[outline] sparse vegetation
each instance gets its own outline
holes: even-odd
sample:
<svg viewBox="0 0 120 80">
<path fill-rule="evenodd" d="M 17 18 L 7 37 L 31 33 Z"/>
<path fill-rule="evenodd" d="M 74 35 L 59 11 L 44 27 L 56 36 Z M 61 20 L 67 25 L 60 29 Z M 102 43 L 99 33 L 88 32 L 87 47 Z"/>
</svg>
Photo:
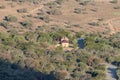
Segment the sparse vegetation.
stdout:
<svg viewBox="0 0 120 80">
<path fill-rule="evenodd" d="M 52 15 L 61 15 L 63 13 L 58 9 L 52 9 L 46 12 L 49 14 Z"/>
<path fill-rule="evenodd" d="M 9 16 L 5 16 L 5 20 L 11 22 L 16 22 L 17 21 L 17 17 L 16 17 L 12 15 L 7 15 Z"/>
<path fill-rule="evenodd" d="M 32 27 L 33 23 L 31 20 L 26 20 L 22 22 L 21 21 L 21 25 L 27 28 L 28 28 Z"/>
<path fill-rule="evenodd" d="M 4 5 L 0 5 L 0 9 L 5 9 L 5 6 Z"/>
<path fill-rule="evenodd" d="M 17 12 L 22 13 L 26 13 L 27 11 L 27 9 L 25 8 L 21 8 L 23 9 L 18 9 Z"/>
<path fill-rule="evenodd" d="M 112 7 L 115 9 L 120 9 L 120 6 L 114 6 L 116 7 Z"/>
<path fill-rule="evenodd" d="M 1 25 L 2 26 L 7 29 L 9 25 L 9 23 L 5 21 L 3 21 L 0 23 Z"/>
<path fill-rule="evenodd" d="M 105 0 L 66 0 L 1 0 L 0 4 L 0 63 L 0 80 L 106 80 L 107 75 L 105 73 L 111 74 L 113 73 L 108 73 L 107 64 L 115 65 L 117 68 L 117 75 L 116 79 L 120 79 L 120 54 L 119 56 L 120 48 L 120 37 L 119 18 L 117 14 L 117 16 L 112 14 L 114 12 L 119 13 L 119 4 L 120 4 L 119 0 L 111 0 L 110 2 Z M 83 48 L 80 48 L 81 43 L 79 43 L 79 39 L 83 40 L 82 42 L 84 46 Z M 63 47 L 63 44 L 68 45 L 67 47 Z"/>
<path fill-rule="evenodd" d="M 118 68 L 117 70 L 118 80 L 120 80 L 120 69 Z"/>
<path fill-rule="evenodd" d="M 74 11 L 74 13 L 78 13 L 77 14 L 81 13 L 81 8 L 75 8 Z"/>
<path fill-rule="evenodd" d="M 99 26 L 99 23 L 97 22 L 91 22 L 87 24 L 94 26 Z"/>
<path fill-rule="evenodd" d="M 111 0 L 110 3 L 117 3 L 119 1 L 117 0 Z"/>
</svg>

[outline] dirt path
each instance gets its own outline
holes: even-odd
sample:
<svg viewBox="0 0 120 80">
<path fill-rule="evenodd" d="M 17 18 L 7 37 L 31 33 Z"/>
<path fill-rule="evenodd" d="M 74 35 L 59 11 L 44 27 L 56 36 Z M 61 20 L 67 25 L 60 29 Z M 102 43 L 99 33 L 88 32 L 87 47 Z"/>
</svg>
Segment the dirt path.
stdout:
<svg viewBox="0 0 120 80">
<path fill-rule="evenodd" d="M 46 0 L 46 2 L 43 1 L 41 5 L 40 3 L 40 6 L 35 8 L 35 9 L 32 10 L 27 13 L 26 14 L 26 15 L 35 13 L 37 11 L 40 9 L 42 9 L 44 7 L 44 3 L 45 4 L 56 0 Z"/>
<path fill-rule="evenodd" d="M 107 80 L 117 80 L 117 76 L 116 71 L 117 67 L 113 65 L 109 64 L 106 64 L 107 70 L 107 74 L 106 72 L 107 78 Z"/>
<path fill-rule="evenodd" d="M 110 30 L 110 35 L 112 35 L 116 33 L 115 27 L 111 24 L 111 20 L 110 20 L 107 22 L 111 31 Z"/>
<path fill-rule="evenodd" d="M 111 31 L 110 30 L 110 35 L 112 35 L 116 33 L 117 32 L 115 28 L 116 27 L 112 25 L 112 21 L 115 20 L 120 19 L 120 16 L 119 18 L 115 18 L 109 19 L 106 23 L 108 24 Z"/>
<path fill-rule="evenodd" d="M 45 5 L 41 5 L 41 6 L 34 9 L 29 12 L 28 14 L 32 14 L 38 10 L 43 8 L 44 6 Z"/>
</svg>

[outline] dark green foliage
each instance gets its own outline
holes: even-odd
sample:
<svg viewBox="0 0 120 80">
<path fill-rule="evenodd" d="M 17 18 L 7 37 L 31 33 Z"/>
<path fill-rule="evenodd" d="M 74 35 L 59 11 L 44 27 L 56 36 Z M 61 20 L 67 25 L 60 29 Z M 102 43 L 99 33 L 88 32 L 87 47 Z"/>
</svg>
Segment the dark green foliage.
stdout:
<svg viewBox="0 0 120 80">
<path fill-rule="evenodd" d="M 26 32 L 25 35 L 25 39 L 28 41 L 37 41 L 38 34 L 33 32 Z"/>
<path fill-rule="evenodd" d="M 48 33 L 44 33 L 42 32 L 38 34 L 37 41 L 40 42 L 50 42 L 51 44 L 52 40 L 52 39 Z"/>
<path fill-rule="evenodd" d="M 87 24 L 90 24 L 88 25 L 95 26 L 99 26 L 99 23 L 97 22 L 91 22 Z"/>
<path fill-rule="evenodd" d="M 11 63 L 7 61 L 4 61 L 0 59 L 0 80 L 42 80 L 40 79 L 45 80 L 56 80 L 54 76 L 50 74 L 46 74 L 39 72 L 36 71 L 31 68 L 26 69 L 28 68 L 22 68 L 18 65 L 14 63 L 14 64 Z"/>
<path fill-rule="evenodd" d="M 86 48 L 90 49 L 94 49 L 99 50 L 105 45 L 100 43 L 102 42 L 98 40 L 97 37 L 98 36 L 92 35 L 88 36 L 86 38 Z M 104 43 L 103 41 L 102 43 Z"/>
<path fill-rule="evenodd" d="M 112 36 L 108 39 L 102 38 L 101 36 L 94 34 L 85 34 L 81 32 L 77 33 L 73 35 L 70 31 L 68 31 L 61 29 L 57 29 L 52 31 L 47 32 L 40 30 L 33 31 L 29 31 L 25 33 L 20 35 L 6 32 L 7 33 L 0 33 L 0 58 L 4 60 L 4 61 L 9 60 L 9 63 L 5 64 L 4 63 L 0 61 L 0 79 L 3 80 L 42 80 L 63 80 L 67 79 L 74 80 L 82 80 L 80 79 L 87 80 L 105 80 L 106 78 L 106 74 L 105 76 L 106 70 L 106 66 L 101 64 L 101 63 L 106 62 L 113 63 L 113 64 L 118 66 L 120 65 L 119 52 L 119 41 L 119 33 Z M 55 45 L 56 45 L 56 41 L 63 37 L 68 37 L 70 40 L 71 45 L 77 44 L 77 38 L 83 37 L 85 39 L 86 43 L 85 48 L 83 49 L 78 49 L 73 47 L 73 51 L 65 51 L 63 50 L 65 49 L 60 46 L 56 48 Z M 46 73 L 46 75 L 40 74 L 38 76 L 37 72 L 41 73 L 39 72 Z M 12 72 L 13 74 L 10 73 Z"/>
<path fill-rule="evenodd" d="M 106 70 L 106 66 L 104 65 L 99 65 L 94 68 L 100 70 L 105 71 Z"/>
<path fill-rule="evenodd" d="M 28 80 L 26 79 L 32 80 L 36 78 L 31 74 L 35 74 L 33 73 L 32 73 L 28 70 L 29 71 L 25 70 L 25 72 L 23 68 L 22 70 L 18 65 L 14 64 L 11 64 L 8 62 L 7 61 L 5 62 L 1 60 L 0 61 L 0 79 L 3 80 Z M 11 73 L 12 71 L 12 75 Z M 22 71 L 22 72 L 21 73 L 21 71 Z M 23 73 L 24 73 L 24 74 L 23 75 Z M 22 77 L 21 78 L 21 76 L 22 76 Z"/>
<path fill-rule="evenodd" d="M 4 38 L 6 39 L 2 39 L 2 44 L 7 45 L 11 46 L 9 45 L 13 46 L 15 43 L 13 39 L 11 38 Z"/>
</svg>

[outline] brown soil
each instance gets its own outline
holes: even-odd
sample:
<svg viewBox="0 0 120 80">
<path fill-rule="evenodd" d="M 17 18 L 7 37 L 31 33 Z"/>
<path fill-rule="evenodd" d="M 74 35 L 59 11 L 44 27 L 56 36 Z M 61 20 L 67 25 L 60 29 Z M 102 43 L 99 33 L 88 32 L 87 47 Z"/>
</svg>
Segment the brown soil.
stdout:
<svg viewBox="0 0 120 80">
<path fill-rule="evenodd" d="M 17 17 L 18 19 L 19 20 L 15 23 L 14 24 L 18 26 L 23 27 L 18 23 L 24 20 L 29 19 L 33 21 L 34 25 L 33 27 L 36 28 L 37 26 L 44 25 L 57 25 L 61 28 L 70 30 L 76 32 L 82 31 L 90 33 L 89 32 L 95 33 L 93 32 L 105 32 L 110 30 L 109 34 L 111 34 L 111 35 L 117 32 L 120 32 L 120 26 L 119 28 L 120 22 L 120 9 L 115 9 L 112 7 L 119 6 L 120 4 L 120 0 L 117 4 L 113 4 L 109 2 L 111 0 L 94 0 L 87 5 L 86 6 L 82 6 L 77 2 L 74 0 L 69 0 L 65 1 L 61 8 L 59 9 L 62 11 L 62 15 L 49 15 L 49 16 L 51 20 L 49 23 L 44 23 L 46 22 L 33 18 L 34 17 L 28 18 L 24 18 L 22 17 L 31 14 L 34 16 L 41 9 L 45 10 L 45 4 L 49 2 L 54 1 L 54 0 L 41 1 L 43 2 L 39 4 L 35 4 L 35 5 L 28 2 L 22 3 L 22 4 L 14 2 L 9 1 L 1 0 L 0 4 L 4 5 L 6 8 L 4 9 L 0 9 L 0 22 L 3 21 L 4 17 L 8 15 L 13 15 Z M 74 13 L 74 9 L 80 7 L 81 7 L 86 10 L 83 13 L 79 14 Z M 26 13 L 18 13 L 17 10 L 22 8 L 27 8 L 28 12 Z M 91 23 L 89 22 L 99 22 L 99 26 L 92 26 L 87 23 Z M 1 26 L 0 30 L 3 31 L 5 31 L 4 27 Z M 99 21 L 97 20 L 101 18 L 103 18 L 103 21 Z M 76 27 L 74 25 L 80 25 Z M 109 25 L 104 25 L 106 23 Z M 69 28 L 66 26 L 70 26 Z M 117 16 L 116 14 L 117 12 Z M 97 11 L 94 11 L 95 10 Z"/>
</svg>

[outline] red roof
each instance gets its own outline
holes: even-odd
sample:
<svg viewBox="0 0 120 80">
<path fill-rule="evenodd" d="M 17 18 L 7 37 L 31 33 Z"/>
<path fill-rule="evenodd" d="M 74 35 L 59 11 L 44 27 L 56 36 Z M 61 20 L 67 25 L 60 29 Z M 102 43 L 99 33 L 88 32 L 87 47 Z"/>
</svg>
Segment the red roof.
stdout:
<svg viewBox="0 0 120 80">
<path fill-rule="evenodd" d="M 65 40 L 60 41 L 63 43 L 69 43 L 69 41 Z"/>
</svg>

